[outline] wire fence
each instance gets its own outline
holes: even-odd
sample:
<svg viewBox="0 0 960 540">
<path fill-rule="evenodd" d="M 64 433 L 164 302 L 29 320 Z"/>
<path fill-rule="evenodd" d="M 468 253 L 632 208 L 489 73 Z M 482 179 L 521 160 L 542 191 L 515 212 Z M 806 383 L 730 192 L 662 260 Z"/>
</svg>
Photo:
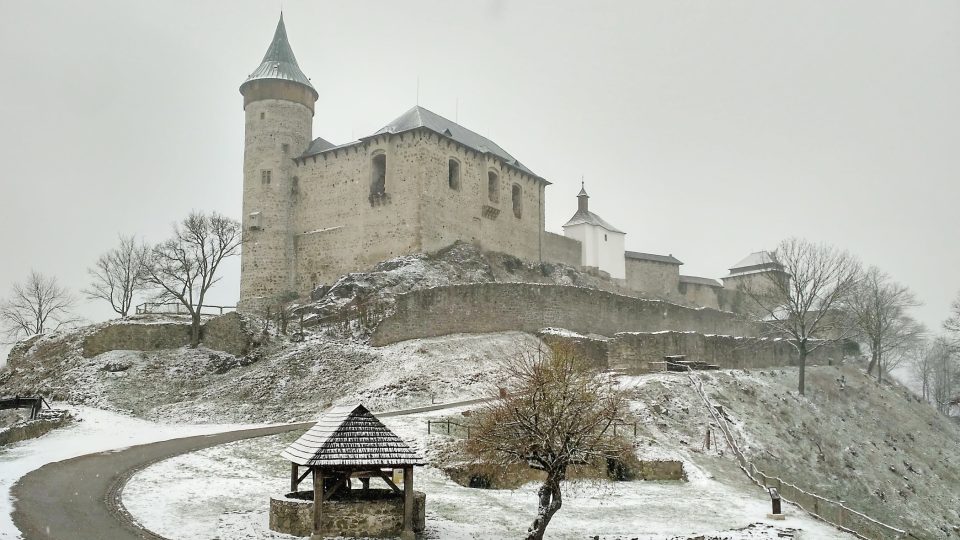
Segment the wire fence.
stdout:
<svg viewBox="0 0 960 540">
<path fill-rule="evenodd" d="M 731 432 L 726 420 L 705 394 L 702 387 L 702 380 L 691 372 L 687 373 L 694 389 L 707 406 L 711 415 L 720 428 L 728 445 L 734 453 L 740 467 L 755 483 L 764 488 L 777 487 L 783 500 L 794 504 L 813 516 L 861 538 L 872 540 L 888 540 L 910 538 L 918 538 L 913 534 L 884 523 L 851 508 L 839 501 L 828 499 L 805 490 L 776 476 L 769 475 L 760 470 L 744 456 Z"/>
</svg>

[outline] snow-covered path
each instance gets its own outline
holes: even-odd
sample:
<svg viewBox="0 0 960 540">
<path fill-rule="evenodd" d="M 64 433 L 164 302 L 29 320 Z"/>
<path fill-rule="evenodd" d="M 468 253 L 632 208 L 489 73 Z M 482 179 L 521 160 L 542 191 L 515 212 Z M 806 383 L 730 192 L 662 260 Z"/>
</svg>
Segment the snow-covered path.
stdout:
<svg viewBox="0 0 960 540">
<path fill-rule="evenodd" d="M 199 425 L 168 425 L 145 421 L 98 409 L 53 404 L 58 407 L 70 410 L 80 421 L 35 439 L 13 444 L 0 451 L 0 538 L 8 540 L 23 538 L 22 534 L 14 524 L 11 514 L 15 505 L 10 490 L 24 475 L 47 464 L 97 452 L 118 451 L 127 447 L 182 437 L 202 435 L 247 428 L 252 426 L 219 424 Z"/>
</svg>

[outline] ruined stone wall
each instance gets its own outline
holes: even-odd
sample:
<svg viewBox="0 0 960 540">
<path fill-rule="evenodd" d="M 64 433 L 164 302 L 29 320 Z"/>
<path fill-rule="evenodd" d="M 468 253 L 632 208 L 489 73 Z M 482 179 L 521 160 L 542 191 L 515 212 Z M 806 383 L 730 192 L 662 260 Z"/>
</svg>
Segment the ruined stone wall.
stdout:
<svg viewBox="0 0 960 540">
<path fill-rule="evenodd" d="M 628 289 L 660 295 L 669 298 L 678 297 L 679 269 L 678 265 L 645 260 L 634 259 L 629 257 L 625 259 L 626 265 L 626 278 L 625 285 Z"/>
<path fill-rule="evenodd" d="M 581 243 L 574 239 L 561 235 L 549 232 L 543 232 L 543 260 L 547 262 L 553 262 L 562 263 L 578 269 L 582 265 L 581 254 L 582 250 Z"/>
<path fill-rule="evenodd" d="M 456 333 L 483 333 L 515 330 L 533 332 L 546 327 L 565 328 L 580 333 L 592 333 L 611 336 L 618 332 L 676 330 L 750 336 L 759 335 L 760 329 L 754 324 L 737 318 L 731 314 L 715 310 L 689 308 L 661 301 L 640 299 L 587 288 L 517 283 L 486 283 L 431 288 L 398 295 L 394 309 L 378 325 L 371 338 L 373 343 L 378 346 L 409 339 L 438 336 Z"/>
<path fill-rule="evenodd" d="M 189 345 L 191 337 L 190 324 L 186 318 L 184 322 L 117 321 L 102 326 L 84 337 L 82 344 L 82 355 L 88 358 L 113 350 L 125 350 L 148 351 L 179 348 Z M 253 339 L 238 313 L 229 313 L 224 315 L 206 320 L 201 327 L 201 343 L 208 348 L 227 352 L 236 356 L 244 356 L 249 350 Z"/>
<path fill-rule="evenodd" d="M 607 343 L 609 368 L 635 373 L 644 373 L 664 370 L 664 355 L 686 355 L 688 360 L 695 360 L 717 365 L 725 369 L 741 369 L 762 368 L 795 365 L 797 356 L 794 348 L 786 341 L 774 339 L 738 337 L 726 335 L 707 335 L 691 332 L 674 332 L 642 333 L 631 332 L 618 334 Z M 822 365 L 839 362 L 842 358 L 841 345 L 829 344 L 818 349 L 807 358 L 808 365 Z"/>
</svg>

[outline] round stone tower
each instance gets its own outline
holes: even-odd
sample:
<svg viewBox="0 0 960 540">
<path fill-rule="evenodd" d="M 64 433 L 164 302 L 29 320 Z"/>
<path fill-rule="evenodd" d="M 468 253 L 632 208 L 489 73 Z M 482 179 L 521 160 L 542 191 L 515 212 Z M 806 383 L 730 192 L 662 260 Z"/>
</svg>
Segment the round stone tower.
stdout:
<svg viewBox="0 0 960 540">
<path fill-rule="evenodd" d="M 241 259 L 241 286 L 239 308 L 246 311 L 261 309 L 285 293 L 294 291 L 294 246 L 293 214 L 297 196 L 296 166 L 293 160 L 307 149 L 312 139 L 312 121 L 318 93 L 299 67 L 288 41 L 282 13 L 273 39 L 261 63 L 240 87 L 245 110 L 245 138 L 243 180 L 243 228 L 244 240 Z"/>
</svg>

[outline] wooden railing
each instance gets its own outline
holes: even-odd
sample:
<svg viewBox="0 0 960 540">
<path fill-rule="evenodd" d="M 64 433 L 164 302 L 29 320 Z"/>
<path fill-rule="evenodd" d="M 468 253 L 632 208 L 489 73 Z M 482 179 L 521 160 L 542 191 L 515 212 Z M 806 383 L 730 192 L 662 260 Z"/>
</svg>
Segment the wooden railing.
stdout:
<svg viewBox="0 0 960 540">
<path fill-rule="evenodd" d="M 139 315 L 144 314 L 175 314 L 188 315 L 189 311 L 182 303 L 176 302 L 156 303 L 146 302 L 136 306 L 135 313 Z M 236 306 L 204 305 L 194 306 L 199 311 L 201 315 L 219 315 L 236 310 Z"/>
<path fill-rule="evenodd" d="M 711 402 L 702 389 L 702 380 L 690 370 L 687 374 L 694 389 L 706 405 L 711 415 L 720 428 L 728 445 L 733 452 L 741 469 L 752 481 L 762 488 L 777 487 L 783 500 L 794 504 L 813 516 L 845 531 L 867 540 L 891 540 L 917 537 L 910 533 L 879 521 L 849 507 L 839 501 L 835 501 L 804 490 L 778 477 L 769 475 L 760 470 L 743 455 L 724 417 Z"/>
</svg>

